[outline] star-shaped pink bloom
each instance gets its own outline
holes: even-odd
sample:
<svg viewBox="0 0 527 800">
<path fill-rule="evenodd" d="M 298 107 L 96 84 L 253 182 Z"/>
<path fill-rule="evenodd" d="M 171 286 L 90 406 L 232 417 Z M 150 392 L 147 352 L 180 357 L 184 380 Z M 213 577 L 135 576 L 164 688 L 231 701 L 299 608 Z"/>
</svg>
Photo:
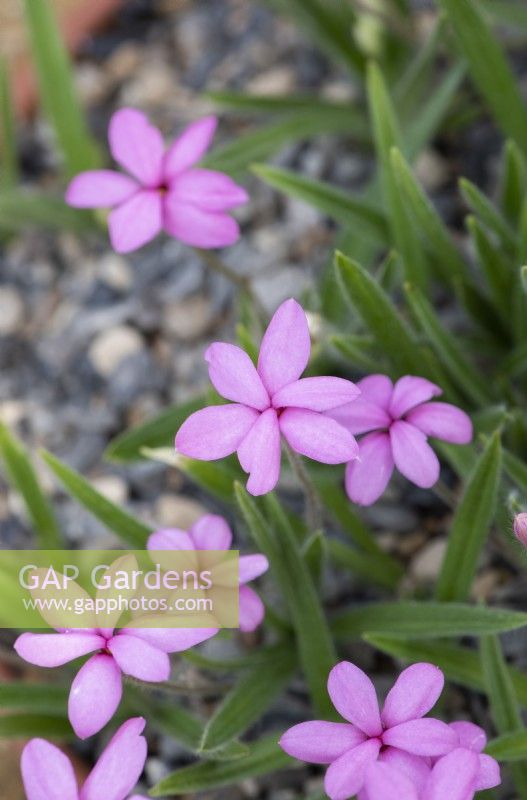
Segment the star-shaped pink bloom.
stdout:
<svg viewBox="0 0 527 800">
<path fill-rule="evenodd" d="M 249 475 L 247 490 L 254 495 L 261 495 L 273 490 L 279 478 L 281 459 L 281 435 L 295 452 L 323 463 L 340 464 L 358 457 L 358 447 L 354 437 L 341 425 L 321 412 L 349 403 L 358 396 L 359 390 L 352 382 L 338 377 L 316 377 L 300 378 L 308 363 L 311 346 L 307 318 L 301 306 L 291 298 L 280 306 L 269 323 L 261 344 L 257 368 L 247 353 L 235 345 L 224 343 L 213 343 L 206 352 L 210 378 L 218 393 L 234 403 L 209 407 L 193 413 L 179 429 L 174 443 L 181 454 L 200 460 L 216 460 L 237 452 L 241 466 Z"/>
<path fill-rule="evenodd" d="M 446 723 L 432 718 L 422 718 L 435 704 L 442 691 L 444 680 L 442 672 L 432 664 L 424 663 L 414 664 L 403 671 L 390 691 L 381 713 L 374 686 L 366 674 L 351 662 L 341 662 L 331 670 L 328 680 L 328 692 L 335 707 L 347 723 L 321 721 L 305 722 L 291 728 L 281 738 L 280 745 L 289 755 L 309 762 L 329 765 L 325 778 L 325 791 L 332 800 L 347 800 L 355 795 L 361 800 L 373 800 L 370 791 L 370 780 L 376 781 L 377 770 L 373 768 L 379 761 L 410 778 L 411 785 L 420 790 L 428 780 L 430 771 L 429 758 L 449 753 L 457 744 L 457 735 Z M 389 797 L 403 797 L 407 800 L 407 795 L 394 793 Z"/>
<path fill-rule="evenodd" d="M 180 529 L 164 529 L 156 531 L 148 538 L 147 548 L 154 551 L 169 550 L 183 550 L 188 551 L 197 550 L 228 550 L 232 542 L 232 533 L 226 520 L 216 515 L 204 515 L 192 526 L 188 532 Z M 261 554 L 243 556 L 239 557 L 239 625 L 241 630 L 245 632 L 254 631 L 262 622 L 265 612 L 264 605 L 255 591 L 245 584 L 266 572 L 269 566 L 267 558 Z"/>
<path fill-rule="evenodd" d="M 147 746 L 145 738 L 141 735 L 145 726 L 145 720 L 139 717 L 130 719 L 119 728 L 101 755 L 79 793 L 77 782 L 71 762 L 58 748 L 47 741 L 39 738 L 31 739 L 23 750 L 21 761 L 22 776 L 27 800 L 125 800 L 136 784 L 144 768 L 147 754 Z M 143 797 L 135 795 L 128 800 L 147 800 Z"/>
<path fill-rule="evenodd" d="M 57 667 L 90 653 L 95 653 L 80 669 L 73 681 L 70 692 L 68 706 L 68 716 L 75 732 L 82 740 L 100 731 L 114 715 L 122 696 L 122 673 L 146 682 L 160 682 L 168 680 L 170 673 L 170 662 L 168 654 L 185 650 L 206 640 L 217 633 L 217 629 L 123 628 L 119 630 L 94 628 L 37 634 L 24 633 L 16 640 L 14 647 L 19 656 L 31 664 L 42 667 Z"/>
<path fill-rule="evenodd" d="M 421 488 L 430 488 L 438 481 L 440 469 L 439 460 L 427 441 L 428 435 L 457 445 L 471 442 L 473 432 L 471 420 L 466 413 L 451 404 L 429 401 L 443 392 L 440 388 L 422 377 L 403 376 L 394 384 L 386 375 L 371 375 L 358 382 L 361 394 L 360 398 L 352 403 L 331 410 L 326 414 L 347 428 L 353 435 L 366 434 L 359 442 L 360 458 L 349 463 L 346 470 L 346 491 L 353 502 L 365 506 L 373 504 L 384 492 L 395 467 L 410 481 Z"/>
<path fill-rule="evenodd" d="M 109 144 L 113 158 L 129 175 L 109 170 L 95 170 L 82 173 L 74 178 L 67 189 L 66 203 L 77 208 L 112 208 L 108 222 L 112 246 L 117 252 L 124 253 L 136 250 L 154 238 L 161 230 L 189 245 L 207 249 L 226 247 L 236 242 L 240 235 L 238 223 L 226 212 L 248 201 L 247 192 L 223 173 L 195 167 L 209 147 L 217 126 L 217 117 L 206 117 L 188 126 L 167 150 L 160 131 L 150 123 L 144 114 L 132 108 L 124 108 L 113 114 L 109 128 Z"/>
</svg>

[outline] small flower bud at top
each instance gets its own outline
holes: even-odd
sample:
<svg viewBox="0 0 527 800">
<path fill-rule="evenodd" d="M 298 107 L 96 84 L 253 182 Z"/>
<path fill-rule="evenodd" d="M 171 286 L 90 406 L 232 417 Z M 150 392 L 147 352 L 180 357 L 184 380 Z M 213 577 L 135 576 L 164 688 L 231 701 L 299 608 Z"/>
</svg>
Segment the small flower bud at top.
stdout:
<svg viewBox="0 0 527 800">
<path fill-rule="evenodd" d="M 527 512 L 523 512 L 516 515 L 514 519 L 513 526 L 514 533 L 517 539 L 527 548 Z"/>
</svg>

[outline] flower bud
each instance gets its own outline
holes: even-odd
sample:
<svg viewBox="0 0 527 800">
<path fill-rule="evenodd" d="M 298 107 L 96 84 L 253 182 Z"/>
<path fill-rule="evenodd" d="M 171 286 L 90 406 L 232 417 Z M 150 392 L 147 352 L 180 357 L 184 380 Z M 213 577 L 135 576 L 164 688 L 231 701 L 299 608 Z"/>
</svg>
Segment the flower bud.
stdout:
<svg viewBox="0 0 527 800">
<path fill-rule="evenodd" d="M 514 534 L 521 544 L 527 547 L 527 512 L 523 512 L 516 515 L 514 519 L 513 526 Z"/>
</svg>

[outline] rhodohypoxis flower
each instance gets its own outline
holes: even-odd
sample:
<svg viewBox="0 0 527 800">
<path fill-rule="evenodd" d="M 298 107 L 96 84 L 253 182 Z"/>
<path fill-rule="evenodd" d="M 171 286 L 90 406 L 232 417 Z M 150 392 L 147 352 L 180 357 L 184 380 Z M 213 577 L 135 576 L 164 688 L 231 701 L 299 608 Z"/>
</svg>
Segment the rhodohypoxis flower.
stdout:
<svg viewBox="0 0 527 800">
<path fill-rule="evenodd" d="M 484 730 L 480 727 L 468 721 L 458 721 L 450 724 L 450 728 L 455 731 L 458 738 L 457 748 L 465 751 L 469 751 L 477 755 L 478 766 L 475 777 L 474 784 L 477 791 L 489 789 L 499 785 L 501 781 L 500 770 L 498 762 L 493 758 L 483 752 L 487 742 L 487 738 Z"/>
<path fill-rule="evenodd" d="M 122 694 L 122 673 L 147 682 L 159 682 L 167 680 L 170 674 L 170 662 L 168 654 L 185 650 L 204 641 L 217 633 L 217 629 L 125 628 L 119 630 L 94 628 L 41 634 L 23 633 L 16 641 L 14 647 L 20 657 L 35 665 L 48 668 L 61 666 L 73 660 L 91 653 L 95 653 L 80 669 L 72 683 L 68 704 L 68 715 L 75 733 L 81 738 L 86 738 L 100 731 L 114 714 L 120 702 Z"/>
<path fill-rule="evenodd" d="M 143 770 L 147 754 L 147 746 L 145 738 L 141 735 L 145 726 L 145 720 L 139 717 L 130 719 L 119 728 L 101 755 L 79 792 L 77 781 L 70 761 L 59 749 L 47 741 L 39 738 L 31 739 L 22 752 L 21 769 L 27 800 L 125 800 L 136 784 Z M 143 797 L 135 795 L 128 800 L 147 800 Z"/>
<path fill-rule="evenodd" d="M 300 378 L 308 363 L 311 346 L 306 314 L 295 300 L 289 299 L 280 306 L 269 323 L 261 344 L 256 368 L 247 353 L 235 345 L 215 342 L 207 349 L 205 357 L 209 365 L 209 376 L 218 393 L 234 403 L 209 407 L 193 413 L 178 430 L 175 447 L 181 454 L 203 460 L 217 460 L 236 451 L 242 468 L 250 475 L 246 488 L 254 495 L 265 494 L 274 488 L 279 478 L 281 458 L 281 434 L 293 450 L 312 459 L 329 464 L 344 463 L 357 457 L 359 447 L 351 433 L 323 412 L 354 400 L 359 394 L 357 387 L 349 381 L 336 377 L 316 377 Z"/>
<path fill-rule="evenodd" d="M 366 674 L 351 662 L 341 662 L 331 670 L 328 680 L 328 691 L 335 708 L 347 722 L 314 721 L 302 723 L 289 729 L 280 740 L 280 745 L 289 755 L 310 762 L 329 765 L 325 778 L 325 791 L 332 800 L 346 800 L 358 793 L 359 800 L 370 800 L 370 780 L 376 781 L 377 770 L 371 768 L 379 761 L 400 772 L 418 788 L 422 788 L 428 779 L 430 770 L 428 758 L 445 754 L 457 746 L 457 734 L 446 723 L 432 718 L 423 718 L 436 702 L 442 691 L 444 680 L 442 672 L 432 664 L 424 663 L 414 664 L 402 672 L 387 697 L 381 713 L 374 686 Z M 407 797 L 403 794 L 391 794 L 390 799 L 394 796 Z"/>
<path fill-rule="evenodd" d="M 147 546 L 149 550 L 159 551 L 164 550 L 183 550 L 188 551 L 197 550 L 229 550 L 232 540 L 232 533 L 228 524 L 222 517 L 214 515 L 204 515 L 192 526 L 188 532 L 180 529 L 166 529 L 158 530 L 149 537 Z M 266 572 L 269 566 L 267 558 L 261 554 L 243 556 L 239 557 L 239 625 L 241 630 L 245 632 L 253 631 L 261 624 L 265 611 L 264 606 L 261 600 L 254 590 L 245 584 Z"/>
<path fill-rule="evenodd" d="M 472 423 L 466 413 L 451 404 L 429 401 L 443 392 L 440 388 L 422 377 L 403 376 L 394 384 L 386 375 L 370 375 L 357 383 L 362 393 L 358 400 L 327 412 L 330 417 L 344 426 L 353 434 L 366 434 L 360 441 L 360 458 L 349 463 L 346 470 L 346 491 L 353 502 L 366 506 L 375 502 L 383 494 L 395 467 L 409 480 L 421 488 L 430 488 L 438 481 L 440 469 L 438 458 L 426 440 L 428 436 L 457 444 L 466 444 L 472 440 Z"/>
<path fill-rule="evenodd" d="M 233 244 L 239 237 L 239 225 L 227 212 L 249 200 L 246 191 L 223 173 L 195 167 L 209 147 L 217 126 L 217 119 L 210 115 L 188 126 L 167 150 L 160 131 L 150 123 L 144 113 L 126 107 L 113 114 L 109 128 L 109 144 L 113 158 L 129 175 L 109 170 L 97 170 L 81 173 L 72 180 L 66 194 L 66 203 L 79 208 L 112 208 L 108 221 L 112 245 L 117 252 L 130 252 L 150 241 L 162 230 L 186 244 L 207 249 L 223 247 Z"/>
</svg>

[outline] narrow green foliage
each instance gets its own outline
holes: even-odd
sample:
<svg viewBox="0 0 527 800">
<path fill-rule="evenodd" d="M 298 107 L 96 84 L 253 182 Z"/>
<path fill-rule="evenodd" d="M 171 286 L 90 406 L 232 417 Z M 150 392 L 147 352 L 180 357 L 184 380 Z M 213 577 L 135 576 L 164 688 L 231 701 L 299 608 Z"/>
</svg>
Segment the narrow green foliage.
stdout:
<svg viewBox="0 0 527 800">
<path fill-rule="evenodd" d="M 0 60 L 0 185 L 3 190 L 11 189 L 16 185 L 18 178 L 18 171 L 16 139 L 14 116 L 7 66 L 4 61 Z"/>
<path fill-rule="evenodd" d="M 26 739 L 34 737 L 42 737 L 48 739 L 71 740 L 75 738 L 73 731 L 67 718 L 51 714 L 16 713 L 0 716 L 0 738 Z"/>
<path fill-rule="evenodd" d="M 506 134 L 516 141 L 525 152 L 527 152 L 527 111 L 522 96 L 498 39 L 493 36 L 482 13 L 474 0 L 439 0 L 439 4 L 447 13 L 462 53 L 467 60 L 473 80 L 486 101 L 496 120 Z"/>
<path fill-rule="evenodd" d="M 28 191 L 16 189 L 0 192 L 0 230 L 13 232 L 26 229 L 33 226 L 47 228 L 54 230 L 67 230 L 76 233 L 88 233 L 97 229 L 92 215 L 88 212 L 71 208 L 61 199 L 35 191 Z"/>
<path fill-rule="evenodd" d="M 1 710 L 14 709 L 21 711 L 29 710 L 33 713 L 49 714 L 67 718 L 67 701 L 69 692 L 68 688 L 51 684 L 40 684 L 24 682 L 5 682 L 0 684 L 0 706 Z"/>
<path fill-rule="evenodd" d="M 395 590 L 402 576 L 403 568 L 396 564 L 388 566 L 384 561 L 365 553 L 354 547 L 349 546 L 339 540 L 331 538 L 327 540 L 327 550 L 334 563 L 349 570 L 364 581 L 375 583 L 385 589 Z"/>
<path fill-rule="evenodd" d="M 527 730 L 523 730 L 511 733 L 507 733 L 489 742 L 485 750 L 485 752 L 501 762 L 506 762 L 525 761 L 527 758 Z"/>
<path fill-rule="evenodd" d="M 467 223 L 478 258 L 495 305 L 503 319 L 508 323 L 510 319 L 511 301 L 513 286 L 513 276 L 509 264 L 500 249 L 496 247 L 476 217 L 468 216 Z"/>
<path fill-rule="evenodd" d="M 210 462 L 191 459 L 181 455 L 172 448 L 165 447 L 157 448 L 144 447 L 141 451 L 144 456 L 152 460 L 162 463 L 179 470 L 194 482 L 221 501 L 227 504 L 234 503 L 233 488 L 233 481 L 243 477 L 241 470 L 233 468 L 229 463 L 221 462 Z"/>
<path fill-rule="evenodd" d="M 499 432 L 496 432 L 488 441 L 467 483 L 462 497 L 456 509 L 449 536 L 448 545 L 438 581 L 436 593 L 437 599 L 446 602 L 465 600 L 469 595 L 472 582 L 477 569 L 479 558 L 494 516 L 501 473 L 502 454 Z"/>
<path fill-rule="evenodd" d="M 63 153 L 68 172 L 72 174 L 97 166 L 98 160 L 96 148 L 88 132 L 74 83 L 70 61 L 56 21 L 52 4 L 41 0 L 24 0 L 25 15 L 31 43 L 31 48 L 36 64 L 42 101 L 55 131 L 58 143 Z"/>
<path fill-rule="evenodd" d="M 106 498 L 90 485 L 86 479 L 48 452 L 42 451 L 42 457 L 70 494 L 111 531 L 134 548 L 141 549 L 145 547 L 148 536 L 151 532 L 150 528 L 137 520 L 125 511 Z"/>
<path fill-rule="evenodd" d="M 404 126 L 405 135 L 404 139 L 405 151 L 410 159 L 415 158 L 426 145 L 431 142 L 438 131 L 451 106 L 466 73 L 466 66 L 461 63 L 452 67 L 446 74 L 440 85 L 432 90 L 422 104 Z"/>
<path fill-rule="evenodd" d="M 459 182 L 460 190 L 466 202 L 473 212 L 488 229 L 497 236 L 502 246 L 511 252 L 514 252 L 516 247 L 516 238 L 514 232 L 501 213 L 493 204 L 475 185 L 465 178 L 461 178 Z"/>
<path fill-rule="evenodd" d="M 0 457 L 3 461 L 10 481 L 23 498 L 36 536 L 39 549 L 59 549 L 63 546 L 62 537 L 52 509 L 39 484 L 38 479 L 27 454 L 22 446 L 4 425 L 0 424 Z"/>
<path fill-rule="evenodd" d="M 518 224 L 525 195 L 527 175 L 527 168 L 525 158 L 520 149 L 514 141 L 508 140 L 505 145 L 503 153 L 503 174 L 501 190 L 501 204 L 503 212 L 509 223 L 514 227 Z"/>
</svg>

